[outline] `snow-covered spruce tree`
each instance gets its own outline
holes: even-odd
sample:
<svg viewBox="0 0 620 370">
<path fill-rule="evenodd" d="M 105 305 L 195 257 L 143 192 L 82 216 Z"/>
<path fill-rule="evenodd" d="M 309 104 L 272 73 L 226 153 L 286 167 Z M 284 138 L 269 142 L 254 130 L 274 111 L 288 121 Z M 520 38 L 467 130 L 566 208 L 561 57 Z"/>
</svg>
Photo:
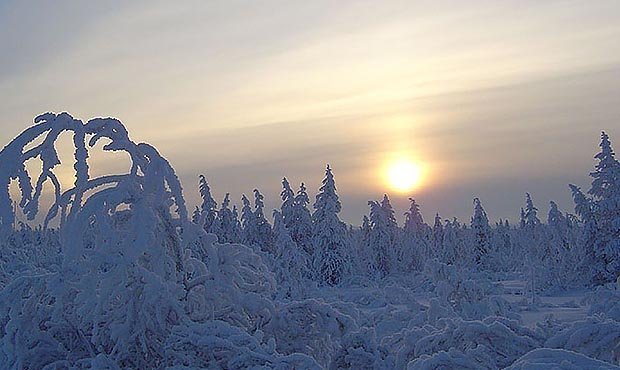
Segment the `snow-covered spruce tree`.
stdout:
<svg viewBox="0 0 620 370">
<path fill-rule="evenodd" d="M 373 248 L 371 244 L 371 223 L 367 215 L 364 215 L 362 219 L 362 224 L 357 233 L 353 233 L 353 239 L 351 240 L 352 248 L 353 266 L 355 272 L 362 275 L 373 276 L 377 275 L 376 261 Z"/>
<path fill-rule="evenodd" d="M 598 285 L 605 281 L 606 277 L 604 261 L 596 257 L 599 249 L 599 240 L 597 236 L 598 227 L 593 208 L 592 202 L 586 196 L 578 186 L 571 184 L 569 185 L 575 205 L 575 212 L 579 218 L 583 230 L 578 244 L 576 250 L 572 253 L 576 254 L 576 258 L 579 262 L 576 266 L 577 272 L 580 272 L 580 276 L 585 277 L 585 283 Z"/>
<path fill-rule="evenodd" d="M 439 213 L 437 213 L 434 220 L 434 224 L 432 230 L 432 253 L 425 253 L 427 259 L 431 256 L 439 256 L 443 262 L 453 264 L 456 257 L 454 253 L 445 253 L 444 248 L 444 229 L 441 217 L 440 217 Z M 452 250 L 447 252 L 453 252 Z"/>
<path fill-rule="evenodd" d="M 566 226 L 566 216 L 560 211 L 556 202 L 550 200 L 550 205 L 547 220 L 547 225 L 558 228 L 562 228 Z"/>
<path fill-rule="evenodd" d="M 199 223 L 208 233 L 213 233 L 215 225 L 214 225 L 217 215 L 217 203 L 213 197 L 212 197 L 210 188 L 205 176 L 201 174 L 199 177 L 199 191 L 202 202 L 200 206 L 200 212 Z"/>
<path fill-rule="evenodd" d="M 538 209 L 534 205 L 530 194 L 526 192 L 526 206 L 524 210 L 524 226 L 532 228 L 539 226 L 541 222 L 537 215 Z"/>
<path fill-rule="evenodd" d="M 280 212 L 275 209 L 273 213 L 274 221 L 273 237 L 276 257 L 276 279 L 280 288 L 279 290 L 286 298 L 301 298 L 304 284 L 311 277 L 310 270 L 310 261 L 309 257 L 304 250 L 299 247 L 292 239 L 290 233 L 286 227 L 284 218 Z"/>
<path fill-rule="evenodd" d="M 200 222 L 201 215 L 200 208 L 197 206 L 196 206 L 193 213 L 192 212 L 192 217 L 191 219 L 193 223 L 198 225 Z"/>
<path fill-rule="evenodd" d="M 473 261 L 476 266 L 481 267 L 489 262 L 488 257 L 491 239 L 491 230 L 487 215 L 481 203 L 479 198 L 474 198 L 473 205 L 474 203 L 474 212 L 471 221 L 471 227 L 473 232 L 474 240 L 472 253 Z"/>
<path fill-rule="evenodd" d="M 375 201 L 369 201 L 368 204 L 370 208 L 369 218 L 370 222 L 369 245 L 374 257 L 374 261 L 373 265 L 376 267 L 376 271 L 381 278 L 385 276 L 392 270 L 392 260 L 390 254 L 390 250 L 392 247 L 392 240 L 391 233 L 388 226 L 386 218 L 379 202 Z"/>
<path fill-rule="evenodd" d="M 412 254 L 405 249 L 401 242 L 400 230 L 398 226 L 394 214 L 394 210 L 386 193 L 384 196 L 380 204 L 381 214 L 381 227 L 385 229 L 385 235 L 388 237 L 387 244 L 388 269 L 384 272 L 389 273 L 397 270 L 402 271 L 410 270 L 410 266 L 414 265 L 414 259 Z M 374 233 L 374 223 L 371 216 L 371 221 L 373 228 L 371 232 Z"/>
<path fill-rule="evenodd" d="M 282 202 L 280 209 L 281 216 L 283 217 L 286 226 L 289 227 L 295 221 L 294 208 L 295 199 L 295 194 L 285 176 L 282 180 L 282 185 L 283 189 L 280 194 Z M 275 220 L 274 222 L 274 229 L 275 227 Z"/>
<path fill-rule="evenodd" d="M 239 222 L 236 216 L 230 208 L 230 194 L 226 193 L 225 197 L 222 203 L 221 208 L 217 213 L 217 217 L 214 223 L 213 231 L 218 237 L 218 241 L 221 243 L 241 243 L 241 231 L 239 227 Z"/>
<path fill-rule="evenodd" d="M 592 198 L 593 212 L 597 222 L 597 235 L 598 243 L 595 253 L 596 258 L 604 265 L 604 269 L 594 273 L 601 282 L 615 281 L 620 274 L 620 163 L 616 158 L 608 135 L 603 131 L 601 135 L 600 151 L 595 157 L 598 161 L 594 171 L 589 174 L 593 178 L 589 193 Z"/>
<path fill-rule="evenodd" d="M 301 246 L 310 257 L 313 253 L 313 246 L 312 237 L 313 233 L 312 218 L 310 211 L 308 208 L 310 201 L 306 189 L 305 184 L 302 182 L 298 191 L 294 199 L 294 208 L 295 222 L 291 225 L 289 229 L 292 237 L 298 246 Z"/>
<path fill-rule="evenodd" d="M 245 194 L 243 194 L 241 199 L 242 203 L 241 216 L 240 223 L 241 221 L 243 243 L 247 245 L 255 248 L 258 244 L 256 224 L 255 217 L 250 200 L 249 200 Z"/>
<path fill-rule="evenodd" d="M 281 208 L 281 212 L 285 222 L 286 226 L 290 233 L 293 240 L 298 246 L 304 250 L 306 254 L 311 255 L 312 251 L 312 225 L 311 214 L 307 207 L 309 200 L 304 184 L 302 182 L 297 195 L 293 192 L 287 179 L 284 177 L 282 182 L 283 188 L 281 195 L 282 203 Z"/>
<path fill-rule="evenodd" d="M 410 207 L 408 211 L 404 213 L 405 217 L 404 227 L 403 228 L 406 233 L 410 235 L 416 235 L 420 237 L 424 237 L 428 234 L 429 230 L 429 226 L 424 222 L 422 215 L 420 211 L 420 205 L 413 198 L 409 198 L 410 202 Z"/>
<path fill-rule="evenodd" d="M 520 221 L 519 226 L 522 230 L 524 228 L 526 223 L 525 218 L 525 213 L 526 215 L 524 208 L 521 208 L 520 213 Z"/>
<path fill-rule="evenodd" d="M 540 219 L 537 217 L 538 210 L 535 206 L 529 193 L 526 193 L 526 206 L 522 213 L 523 215 L 522 221 L 523 223 L 522 236 L 521 240 L 524 245 L 526 256 L 526 267 L 529 271 L 529 275 L 528 288 L 530 292 L 530 302 L 533 306 L 538 301 L 537 292 L 539 289 L 538 285 L 541 283 L 539 274 L 540 275 L 543 269 L 543 260 L 545 256 L 545 249 Z"/>
<path fill-rule="evenodd" d="M 402 266 L 406 272 L 415 269 L 422 270 L 424 258 L 430 248 L 429 243 L 432 233 L 431 229 L 424 221 L 420 211 L 420 206 L 413 198 L 409 198 L 410 202 L 410 207 L 408 211 L 404 213 L 405 219 L 402 235 L 402 251 L 404 255 L 403 260 L 410 261 L 410 265 L 406 263 Z"/>
<path fill-rule="evenodd" d="M 274 254 L 274 250 L 272 236 L 272 229 L 270 224 L 266 218 L 264 214 L 264 197 L 258 189 L 254 189 L 255 203 L 254 218 L 257 236 L 256 237 L 258 244 L 263 251 Z"/>
<path fill-rule="evenodd" d="M 347 237 L 347 226 L 339 219 L 338 214 L 341 210 L 341 205 L 337 193 L 333 174 L 329 164 L 314 204 L 315 211 L 312 216 L 313 224 L 313 268 L 315 276 L 320 283 L 331 285 L 337 285 L 350 271 L 350 246 Z"/>
<path fill-rule="evenodd" d="M 494 265 L 493 268 L 497 271 L 511 271 L 515 269 L 514 263 L 513 261 L 515 257 L 512 239 L 512 231 L 508 221 L 500 219 L 492 233 L 492 249 Z"/>
<path fill-rule="evenodd" d="M 573 275 L 573 268 L 578 261 L 573 259 L 571 252 L 571 247 L 569 244 L 569 223 L 566 216 L 559 210 L 557 203 L 551 200 L 547 220 L 545 239 L 549 254 L 544 261 L 548 274 L 550 280 L 547 284 L 560 288 L 568 288 L 567 284 L 571 283 L 571 275 Z"/>
<path fill-rule="evenodd" d="M 452 260 L 455 265 L 462 266 L 469 266 L 468 255 L 462 235 L 460 224 L 456 218 L 452 220 L 445 220 L 445 224 L 443 227 L 443 239 L 441 247 L 440 254 L 438 255 L 439 259 L 449 264 Z"/>
</svg>

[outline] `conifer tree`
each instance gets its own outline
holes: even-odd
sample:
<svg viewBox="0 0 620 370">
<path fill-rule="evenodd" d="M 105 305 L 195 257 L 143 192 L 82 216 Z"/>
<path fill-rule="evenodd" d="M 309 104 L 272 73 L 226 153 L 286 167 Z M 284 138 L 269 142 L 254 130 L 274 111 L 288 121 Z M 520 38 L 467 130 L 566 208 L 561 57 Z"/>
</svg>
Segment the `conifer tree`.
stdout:
<svg viewBox="0 0 620 370">
<path fill-rule="evenodd" d="M 238 221 L 230 208 L 230 193 L 226 193 L 225 197 L 223 201 L 215 223 L 215 233 L 217 234 L 219 243 L 239 243 L 241 240 L 241 236 L 238 229 Z"/>
<path fill-rule="evenodd" d="M 527 260 L 529 271 L 529 277 L 530 305 L 536 305 L 539 299 L 537 296 L 539 281 L 539 275 L 545 254 L 545 250 L 541 248 L 542 241 L 541 230 L 540 226 L 541 222 L 537 215 L 538 210 L 534 205 L 529 193 L 526 193 L 526 206 L 522 213 L 523 234 L 522 241 L 526 244 Z"/>
<path fill-rule="evenodd" d="M 291 188 L 288 181 L 285 176 L 282 180 L 283 189 L 280 194 L 282 201 L 281 208 L 280 206 L 282 216 L 286 225 L 286 227 L 290 229 L 291 225 L 295 222 L 295 193 Z"/>
<path fill-rule="evenodd" d="M 200 214 L 201 216 L 200 208 L 197 206 L 196 206 L 194 211 L 192 214 L 192 222 L 195 224 L 199 224 L 200 220 Z"/>
<path fill-rule="evenodd" d="M 232 212 L 232 214 L 234 222 L 234 230 L 233 234 L 238 235 L 239 243 L 243 243 L 243 233 L 241 225 L 241 222 L 239 218 L 238 210 L 236 205 L 233 205 Z"/>
<path fill-rule="evenodd" d="M 200 208 L 200 213 L 199 224 L 208 232 L 213 232 L 213 225 L 215 220 L 217 216 L 217 204 L 213 197 L 212 197 L 210 188 L 205 176 L 201 174 L 199 177 L 199 190 L 202 201 Z"/>
<path fill-rule="evenodd" d="M 486 263 L 485 259 L 489 252 L 490 246 L 491 230 L 487 215 L 481 203 L 479 198 L 474 198 L 474 213 L 471 219 L 471 225 L 474 235 L 473 262 L 478 266 Z"/>
<path fill-rule="evenodd" d="M 524 226 L 531 228 L 538 226 L 541 222 L 537 215 L 538 209 L 534 206 L 533 202 L 529 193 L 526 193 L 526 206 L 523 214 Z"/>
<path fill-rule="evenodd" d="M 280 286 L 284 287 L 286 296 L 291 297 L 298 297 L 303 287 L 303 282 L 311 276 L 309 268 L 310 264 L 308 256 L 305 252 L 298 247 L 292 239 L 288 230 L 286 227 L 284 218 L 280 211 L 274 210 L 273 214 L 274 220 L 273 236 L 274 242 L 276 261 L 276 278 Z"/>
<path fill-rule="evenodd" d="M 464 253 L 463 253 L 459 240 L 459 236 L 460 226 L 455 217 L 453 220 L 445 220 L 445 224 L 442 229 L 443 238 L 442 239 L 442 244 L 437 255 L 440 259 L 446 263 L 458 265 L 465 265 Z"/>
<path fill-rule="evenodd" d="M 580 188 L 575 185 L 571 184 L 569 185 L 575 205 L 575 212 L 579 218 L 583 228 L 580 245 L 581 247 L 578 253 L 578 259 L 580 263 L 578 270 L 589 276 L 587 283 L 600 284 L 607 280 L 606 267 L 603 260 L 599 258 L 597 251 L 600 250 L 600 241 L 598 238 L 598 227 L 591 200 L 587 198 Z"/>
<path fill-rule="evenodd" d="M 271 226 L 266 218 L 264 214 L 264 197 L 258 189 L 254 189 L 255 203 L 254 218 L 257 235 L 256 234 L 257 241 L 261 249 L 266 252 L 274 253 L 272 237 L 272 233 Z"/>
<path fill-rule="evenodd" d="M 429 258 L 433 255 L 438 256 L 442 256 L 445 262 L 452 263 L 455 261 L 451 258 L 444 258 L 444 227 L 441 218 L 438 212 L 435 217 L 432 232 L 432 236 L 433 244 L 432 253 L 425 253 L 427 258 Z"/>
<path fill-rule="evenodd" d="M 600 151 L 595 157 L 598 161 L 594 171 L 589 174 L 593 179 L 589 193 L 592 197 L 592 201 L 594 216 L 597 222 L 597 248 L 594 253 L 605 267 L 604 270 L 595 272 L 604 282 L 613 281 L 620 276 L 620 164 L 616 158 L 608 135 L 603 131 L 601 135 Z"/>
<path fill-rule="evenodd" d="M 290 230 L 293 239 L 297 245 L 302 247 L 310 257 L 313 253 L 313 247 L 312 238 L 313 232 L 312 217 L 308 207 L 310 200 L 306 190 L 305 184 L 302 182 L 298 191 L 294 199 L 294 209 L 295 221 Z"/>
<path fill-rule="evenodd" d="M 256 228 L 256 224 L 255 217 L 250 201 L 244 193 L 242 197 L 241 223 L 242 231 L 242 235 L 244 244 L 254 247 L 260 247 L 257 235 L 258 233 Z"/>
<path fill-rule="evenodd" d="M 566 226 L 566 218 L 563 213 L 559 209 L 557 203 L 553 201 L 550 201 L 550 206 L 547 219 L 547 225 L 560 228 Z"/>
<path fill-rule="evenodd" d="M 341 204 L 337 195 L 335 183 L 332 171 L 329 164 L 326 169 L 325 176 L 316 198 L 314 206 L 315 211 L 312 216 L 313 224 L 313 236 L 312 240 L 314 249 L 313 260 L 313 264 L 314 272 L 319 282 L 331 285 L 335 285 L 341 282 L 342 278 L 350 271 L 350 258 L 349 243 L 347 239 L 347 229 L 345 224 L 339 219 L 338 214 L 341 210 Z"/>
<path fill-rule="evenodd" d="M 297 196 L 291 188 L 287 179 L 284 177 L 282 182 L 283 188 L 281 195 L 282 202 L 281 209 L 281 213 L 287 228 L 293 240 L 299 248 L 302 248 L 306 254 L 312 255 L 312 221 L 310 212 L 307 207 L 309 200 L 304 184 L 301 183 Z"/>
<path fill-rule="evenodd" d="M 403 257 L 404 261 L 411 260 L 411 265 L 407 267 L 407 262 L 404 262 L 405 271 L 409 271 L 416 268 L 422 269 L 423 265 L 423 256 L 427 254 L 429 247 L 430 239 L 431 235 L 430 228 L 424 221 L 420 211 L 420 206 L 413 198 L 409 198 L 410 202 L 410 207 L 408 211 L 404 213 L 405 219 L 402 236 L 403 240 L 401 242 L 404 256 Z"/>
<path fill-rule="evenodd" d="M 370 221 L 370 244 L 375 256 L 375 265 L 379 274 L 384 277 L 393 270 L 399 258 L 396 243 L 396 233 L 397 227 L 393 209 L 386 194 L 381 202 L 373 201 L 369 201 L 370 211 L 369 219 Z"/>
<path fill-rule="evenodd" d="M 404 214 L 405 216 L 404 231 L 409 234 L 414 234 L 420 236 L 427 232 L 428 225 L 426 225 L 420 212 L 420 207 L 418 203 L 413 198 L 409 198 L 410 202 L 411 202 L 409 210 Z"/>
</svg>

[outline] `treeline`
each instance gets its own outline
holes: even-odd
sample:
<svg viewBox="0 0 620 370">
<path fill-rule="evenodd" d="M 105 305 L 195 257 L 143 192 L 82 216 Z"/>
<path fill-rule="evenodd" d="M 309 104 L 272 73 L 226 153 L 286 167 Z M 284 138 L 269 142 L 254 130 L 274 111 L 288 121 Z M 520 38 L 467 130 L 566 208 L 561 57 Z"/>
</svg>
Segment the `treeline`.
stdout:
<svg viewBox="0 0 620 370">
<path fill-rule="evenodd" d="M 592 183 L 586 194 L 576 185 L 569 185 L 575 202 L 575 214 L 561 211 L 554 201 L 550 201 L 547 214 L 542 216 L 530 195 L 526 194 L 518 225 L 510 225 L 507 220 L 490 221 L 479 198 L 473 198 L 472 215 L 469 222 L 443 218 L 437 214 L 432 225 L 426 224 L 420 212 L 420 206 L 413 197 L 403 225 L 399 225 L 387 194 L 380 200 L 368 201 L 369 213 L 363 216 L 361 228 L 348 227 L 338 216 L 341 208 L 333 172 L 328 164 L 316 200 L 312 203 L 303 182 L 295 192 L 286 178 L 282 179 L 281 207 L 273 212 L 274 225 L 270 224 L 265 214 L 264 197 L 257 188 L 253 190 L 254 204 L 243 194 L 241 211 L 231 204 L 228 192 L 219 207 L 213 198 L 205 176 L 199 176 L 199 187 L 202 203 L 194 211 L 192 221 L 217 236 L 220 243 L 240 243 L 250 246 L 272 262 L 281 283 L 296 279 L 304 279 L 322 284 L 336 285 L 352 273 L 376 277 L 422 270 L 427 261 L 435 259 L 447 264 L 494 273 L 527 272 L 538 289 L 563 288 L 579 285 L 597 285 L 616 280 L 620 273 L 620 167 L 607 134 L 603 132 L 596 166 L 591 173 Z"/>
</svg>

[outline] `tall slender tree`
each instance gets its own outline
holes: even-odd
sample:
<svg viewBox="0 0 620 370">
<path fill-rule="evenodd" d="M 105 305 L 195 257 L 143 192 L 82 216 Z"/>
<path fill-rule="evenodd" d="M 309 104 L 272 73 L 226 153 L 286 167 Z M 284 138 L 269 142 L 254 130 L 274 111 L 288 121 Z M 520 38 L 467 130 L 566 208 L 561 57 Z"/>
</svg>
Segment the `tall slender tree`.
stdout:
<svg viewBox="0 0 620 370">
<path fill-rule="evenodd" d="M 282 180 L 282 185 L 283 189 L 280 194 L 282 202 L 280 209 L 281 209 L 281 214 L 283 218 L 287 228 L 290 228 L 293 223 L 295 223 L 295 194 L 285 176 Z"/>
<path fill-rule="evenodd" d="M 598 161 L 594 171 L 590 173 L 592 180 L 591 188 L 588 192 L 592 197 L 593 212 L 597 222 L 597 234 L 598 244 L 595 252 L 597 257 L 605 267 L 604 271 L 599 271 L 600 278 L 604 281 L 612 281 L 620 277 L 620 164 L 616 158 L 609 136 L 603 131 L 601 135 L 600 151 L 595 157 Z"/>
<path fill-rule="evenodd" d="M 281 287 L 285 288 L 285 296 L 292 297 L 298 297 L 303 287 L 303 282 L 311 276 L 310 271 L 310 264 L 308 255 L 295 244 L 290 235 L 281 212 L 274 210 L 273 214 L 274 220 L 273 236 L 276 262 L 276 278 Z"/>
<path fill-rule="evenodd" d="M 266 218 L 264 214 L 264 197 L 258 189 L 254 189 L 255 203 L 254 218 L 257 236 L 256 234 L 257 241 L 261 249 L 266 252 L 275 253 L 273 246 L 272 233 L 272 229 L 270 224 Z"/>
<path fill-rule="evenodd" d="M 474 243 L 472 252 L 473 261 L 478 267 L 488 262 L 487 259 L 490 247 L 491 231 L 487 215 L 483 207 L 479 198 L 474 198 L 474 212 L 471 221 L 471 225 L 474 235 Z"/>
<path fill-rule="evenodd" d="M 411 261 L 411 265 L 404 271 L 409 271 L 415 269 L 421 269 L 423 266 L 423 257 L 429 248 L 431 229 L 424 221 L 420 210 L 420 206 L 413 198 L 409 198 L 410 202 L 410 207 L 408 211 L 404 213 L 405 217 L 401 242 L 404 255 L 402 259 Z M 405 261 L 404 267 L 408 265 Z"/>
<path fill-rule="evenodd" d="M 432 255 L 445 257 L 444 244 L 444 228 L 441 217 L 438 212 L 435 217 L 432 232 L 432 239 L 433 243 L 432 252 L 425 251 L 426 258 L 430 258 Z M 447 258 L 443 258 L 446 262 L 450 263 L 454 263 L 454 255 Z"/>
<path fill-rule="evenodd" d="M 370 245 L 374 253 L 375 259 L 375 264 L 377 271 L 381 276 L 385 276 L 393 270 L 398 260 L 398 254 L 396 251 L 396 233 L 397 227 L 394 212 L 387 196 L 386 194 L 381 202 L 373 201 L 369 201 L 370 211 L 369 219 L 370 221 L 370 236 L 369 234 Z"/>
<path fill-rule="evenodd" d="M 241 222 L 242 232 L 242 238 L 244 243 L 249 246 L 254 247 L 260 247 L 259 241 L 257 237 L 258 233 L 256 225 L 255 215 L 250 201 L 244 193 L 242 196 Z"/>
<path fill-rule="evenodd" d="M 335 182 L 331 167 L 327 165 L 324 178 L 315 202 L 314 207 L 315 211 L 312 216 L 313 222 L 313 244 L 314 248 L 313 261 L 314 272 L 319 282 L 331 285 L 335 285 L 341 282 L 342 278 L 349 273 L 350 267 L 350 259 L 349 242 L 347 239 L 347 229 L 345 224 L 339 219 L 338 214 L 341 210 L 341 204 L 337 195 Z"/>
<path fill-rule="evenodd" d="M 200 212 L 199 223 L 207 232 L 213 232 L 213 225 L 215 220 L 217 216 L 217 203 L 212 196 L 210 188 L 205 176 L 201 174 L 199 177 L 199 191 L 202 201 L 200 208 Z"/>
</svg>

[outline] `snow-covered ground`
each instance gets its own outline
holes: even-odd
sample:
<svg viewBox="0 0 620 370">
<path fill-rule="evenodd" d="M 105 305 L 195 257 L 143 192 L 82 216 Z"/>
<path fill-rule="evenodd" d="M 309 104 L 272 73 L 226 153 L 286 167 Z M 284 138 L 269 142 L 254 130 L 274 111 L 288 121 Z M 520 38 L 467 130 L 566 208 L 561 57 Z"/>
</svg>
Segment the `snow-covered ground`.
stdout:
<svg viewBox="0 0 620 370">
<path fill-rule="evenodd" d="M 544 321 L 547 316 L 552 315 L 555 319 L 566 322 L 579 320 L 585 318 L 589 310 L 589 305 L 583 301 L 589 291 L 585 290 L 580 290 L 557 293 L 553 295 L 538 295 L 536 305 L 531 305 L 527 297 L 528 293 L 526 288 L 527 284 L 527 280 L 504 280 L 499 282 L 504 288 L 505 292 L 501 297 L 518 306 L 524 325 L 533 326 L 537 323 Z"/>
</svg>

